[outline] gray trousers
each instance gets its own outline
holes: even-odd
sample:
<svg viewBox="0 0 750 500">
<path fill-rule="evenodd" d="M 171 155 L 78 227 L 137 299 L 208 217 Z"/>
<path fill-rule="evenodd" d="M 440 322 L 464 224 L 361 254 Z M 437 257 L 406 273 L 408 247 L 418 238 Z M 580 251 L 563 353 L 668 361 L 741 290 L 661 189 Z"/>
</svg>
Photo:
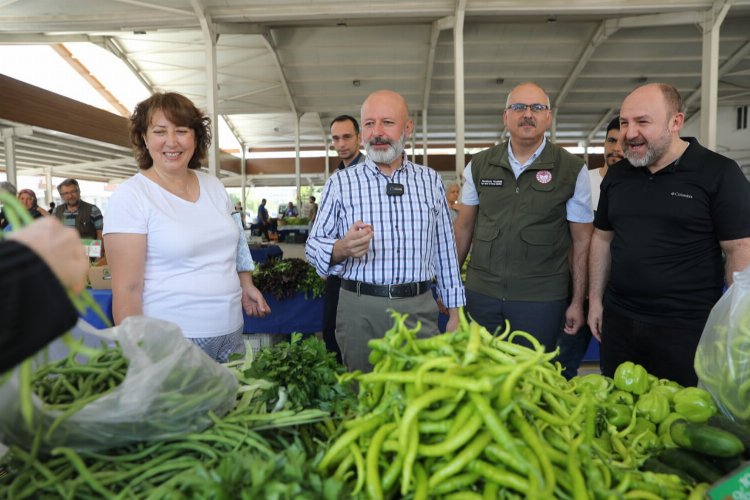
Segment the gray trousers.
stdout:
<svg viewBox="0 0 750 500">
<path fill-rule="evenodd" d="M 382 338 L 394 323 L 389 310 L 409 314 L 406 325 L 412 328 L 420 321 L 423 325 L 417 337 L 430 337 L 439 333 L 437 322 L 438 316 L 437 304 L 431 293 L 427 292 L 415 297 L 394 299 L 364 295 L 357 296 L 356 292 L 340 289 L 339 302 L 336 320 L 336 340 L 341 351 L 344 364 L 349 371 L 359 370 L 369 373 L 373 368 L 368 359 L 370 351 L 368 344 L 369 339 Z"/>
</svg>

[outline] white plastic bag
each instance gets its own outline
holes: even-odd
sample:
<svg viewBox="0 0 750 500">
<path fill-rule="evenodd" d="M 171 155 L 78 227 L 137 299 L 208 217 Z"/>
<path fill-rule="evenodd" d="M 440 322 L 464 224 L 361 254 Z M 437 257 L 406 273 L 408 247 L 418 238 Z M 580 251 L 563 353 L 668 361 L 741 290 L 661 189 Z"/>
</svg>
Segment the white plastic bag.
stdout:
<svg viewBox="0 0 750 500">
<path fill-rule="evenodd" d="M 35 434 L 43 434 L 42 450 L 64 445 L 79 450 L 99 450 L 117 447 L 138 441 L 160 440 L 202 430 L 211 425 L 209 410 L 220 416 L 231 410 L 235 403 L 238 384 L 231 371 L 214 361 L 196 346 L 184 338 L 178 326 L 169 322 L 143 317 L 129 317 L 119 326 L 96 333 L 105 340 L 117 340 L 128 362 L 127 373 L 124 380 L 111 392 L 93 401 L 65 419 L 52 433 L 47 432 L 61 412 L 47 408 L 40 398 L 33 396 L 34 433 L 29 430 L 21 414 L 17 368 L 10 380 L 0 388 L 0 441 L 30 449 Z"/>
<path fill-rule="evenodd" d="M 733 284 L 712 309 L 697 348 L 694 366 L 699 379 L 699 385 L 709 391 L 724 414 L 741 423 L 750 424 L 750 265 L 742 271 L 735 274 Z"/>
</svg>

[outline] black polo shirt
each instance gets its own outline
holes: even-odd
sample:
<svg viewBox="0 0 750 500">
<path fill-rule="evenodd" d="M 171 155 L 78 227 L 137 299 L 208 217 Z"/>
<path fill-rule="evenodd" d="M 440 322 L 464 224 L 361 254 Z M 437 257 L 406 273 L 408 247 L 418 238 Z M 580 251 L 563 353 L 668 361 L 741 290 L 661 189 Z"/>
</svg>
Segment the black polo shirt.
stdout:
<svg viewBox="0 0 750 500">
<path fill-rule="evenodd" d="M 750 237 L 750 185 L 735 162 L 703 147 L 693 138 L 685 138 L 690 144 L 680 159 L 654 174 L 646 168 L 635 168 L 625 159 L 610 168 L 601 185 L 601 195 L 594 223 L 595 228 L 615 232 L 611 247 L 611 273 L 605 296 L 605 307 L 616 313 L 650 324 L 682 328 L 703 327 L 710 310 L 721 295 L 724 284 L 724 267 L 720 241 Z"/>
</svg>

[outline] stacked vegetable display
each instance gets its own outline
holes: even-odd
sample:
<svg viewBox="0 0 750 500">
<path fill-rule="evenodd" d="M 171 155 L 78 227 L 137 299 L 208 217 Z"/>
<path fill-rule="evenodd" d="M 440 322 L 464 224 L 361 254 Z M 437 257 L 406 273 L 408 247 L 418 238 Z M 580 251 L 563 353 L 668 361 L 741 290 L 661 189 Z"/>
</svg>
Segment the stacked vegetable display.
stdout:
<svg viewBox="0 0 750 500">
<path fill-rule="evenodd" d="M 665 423 L 663 430 L 681 447 L 697 441 L 698 432 L 682 418 L 707 419 L 712 411 L 699 389 L 682 389 L 665 381 L 657 381 L 636 365 L 623 365 L 614 381 L 598 375 L 565 381 L 552 358 L 529 334 L 509 330 L 495 338 L 477 324 L 463 320 L 457 333 L 422 339 L 404 325 L 404 317 L 396 315 L 395 327 L 382 339 L 371 341 L 373 373 L 352 375 L 360 385 L 360 407 L 356 418 L 346 423 L 318 466 L 321 471 L 354 485 L 354 492 L 365 492 L 369 498 L 460 496 L 464 498 L 684 498 L 693 493 L 698 499 L 708 486 L 705 478 L 690 478 L 643 464 L 668 445 L 657 437 L 656 423 Z M 730 434 L 712 428 L 723 440 L 724 453 L 734 455 L 741 451 Z M 510 342 L 520 335 L 534 346 L 533 350 Z M 669 417 L 674 403 L 681 412 Z"/>
<path fill-rule="evenodd" d="M 633 362 L 620 365 L 613 379 L 593 374 L 566 381 L 553 357 L 528 334 L 508 328 L 497 337 L 462 316 L 458 332 L 421 338 L 418 330 L 405 327 L 405 316 L 394 313 L 394 326 L 383 338 L 371 342 L 372 373 L 344 373 L 319 340 L 293 335 L 291 341 L 261 350 L 256 359 L 235 360 L 227 364 L 239 383 L 235 408 L 222 418 L 212 414 L 213 427 L 176 438 L 133 445 L 104 452 L 83 452 L 60 446 L 47 455 L 14 446 L 4 464 L 10 475 L 0 479 L 0 498 L 235 498 L 554 498 L 686 498 L 701 499 L 709 486 L 735 468 L 750 448 L 746 429 L 719 415 L 709 393 L 697 388 L 683 388 L 667 380 L 658 380 Z M 351 381 L 359 385 L 358 401 L 349 387 Z M 511 342 L 525 338 L 531 349 Z"/>
</svg>

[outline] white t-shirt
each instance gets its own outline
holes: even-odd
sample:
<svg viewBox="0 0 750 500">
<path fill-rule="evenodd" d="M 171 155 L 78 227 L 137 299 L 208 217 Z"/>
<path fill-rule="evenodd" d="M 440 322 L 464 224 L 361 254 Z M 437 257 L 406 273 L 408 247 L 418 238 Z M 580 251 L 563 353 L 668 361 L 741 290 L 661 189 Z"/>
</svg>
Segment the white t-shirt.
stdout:
<svg viewBox="0 0 750 500">
<path fill-rule="evenodd" d="M 104 222 L 103 234 L 116 233 L 147 234 L 147 241 L 143 297 L 143 315 L 170 321 L 180 326 L 185 336 L 189 338 L 222 336 L 237 331 L 243 323 L 241 300 L 241 288 L 236 267 L 238 228 L 231 216 L 231 203 L 225 188 L 217 178 L 194 170 L 198 177 L 200 189 L 199 199 L 193 203 L 173 195 L 140 173 L 120 185 L 111 197 Z"/>
<path fill-rule="evenodd" d="M 600 168 L 598 168 L 589 170 L 589 176 L 591 187 L 593 209 L 596 210 L 597 208 L 600 196 L 600 186 L 603 179 Z"/>
</svg>

